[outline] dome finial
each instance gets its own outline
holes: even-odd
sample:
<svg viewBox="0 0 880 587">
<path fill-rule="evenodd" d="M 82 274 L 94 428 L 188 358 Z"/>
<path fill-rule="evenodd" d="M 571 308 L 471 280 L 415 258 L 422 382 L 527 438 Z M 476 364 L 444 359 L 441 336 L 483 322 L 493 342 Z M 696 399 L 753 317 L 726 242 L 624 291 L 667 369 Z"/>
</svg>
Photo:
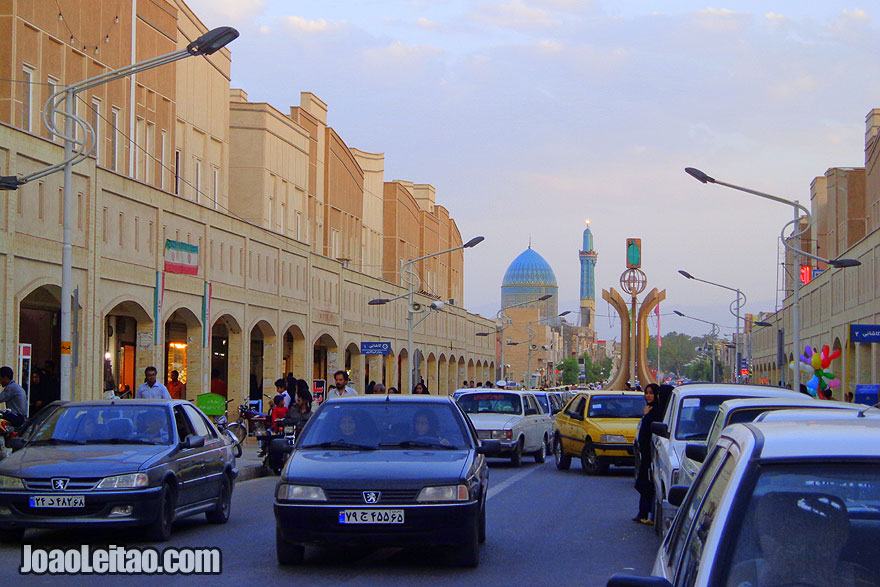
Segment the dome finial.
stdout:
<svg viewBox="0 0 880 587">
<path fill-rule="evenodd" d="M 528 249 L 531 249 L 531 236 L 529 233 Z"/>
</svg>

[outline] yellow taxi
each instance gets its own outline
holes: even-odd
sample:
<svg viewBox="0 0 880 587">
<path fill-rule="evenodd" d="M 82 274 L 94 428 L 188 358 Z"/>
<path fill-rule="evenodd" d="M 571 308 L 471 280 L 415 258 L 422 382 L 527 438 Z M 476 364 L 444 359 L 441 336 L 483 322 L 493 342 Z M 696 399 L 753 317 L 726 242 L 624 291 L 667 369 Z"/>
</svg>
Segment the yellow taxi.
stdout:
<svg viewBox="0 0 880 587">
<path fill-rule="evenodd" d="M 558 469 L 566 470 L 570 467 L 572 457 L 579 458 L 583 469 L 588 475 L 605 474 L 610 465 L 632 466 L 634 462 L 634 441 L 640 420 L 644 414 L 646 404 L 643 392 L 591 390 L 579 393 L 567 403 L 564 409 L 557 414 L 554 426 L 554 447 L 555 462 Z"/>
</svg>

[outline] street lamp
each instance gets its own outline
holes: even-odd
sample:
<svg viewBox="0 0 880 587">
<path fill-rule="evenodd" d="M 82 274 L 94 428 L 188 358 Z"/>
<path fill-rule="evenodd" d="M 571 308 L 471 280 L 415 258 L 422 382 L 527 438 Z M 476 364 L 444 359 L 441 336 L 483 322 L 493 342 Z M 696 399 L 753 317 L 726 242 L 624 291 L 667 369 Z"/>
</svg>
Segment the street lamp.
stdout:
<svg viewBox="0 0 880 587">
<path fill-rule="evenodd" d="M 690 316 L 687 315 L 677 310 L 672 311 L 678 316 L 687 318 L 709 324 L 713 327 L 711 332 L 713 344 L 712 345 L 712 382 L 716 383 L 716 344 L 717 334 L 720 333 L 720 328 L 716 323 Z"/>
<path fill-rule="evenodd" d="M 426 314 L 416 323 L 414 319 L 415 314 L 427 311 L 422 305 L 414 302 L 415 287 L 421 285 L 421 279 L 412 269 L 412 265 L 417 262 L 444 254 L 468 248 L 472 248 L 484 240 L 484 236 L 477 236 L 460 246 L 430 254 L 404 262 L 401 266 L 401 275 L 407 274 L 406 280 L 408 287 L 407 293 L 390 298 L 378 298 L 368 301 L 368 305 L 381 305 L 406 297 L 408 301 L 408 330 L 407 349 L 410 359 L 410 367 L 411 385 L 418 380 L 418 368 L 416 360 L 416 354 L 413 348 L 413 329 L 431 314 Z M 439 301 L 430 304 L 430 310 L 440 310 L 446 305 Z"/>
<path fill-rule="evenodd" d="M 739 346 L 741 335 L 740 327 L 741 313 L 741 308 L 746 304 L 746 296 L 739 289 L 695 277 L 689 273 L 683 270 L 677 271 L 686 278 L 712 285 L 736 292 L 737 296 L 735 301 L 731 304 L 730 311 L 737 319 L 735 341 L 736 350 L 734 354 L 734 363 L 731 376 L 731 382 L 739 382 L 739 366 L 741 360 Z M 736 306 L 736 310 L 734 313 L 733 306 L 735 302 Z"/>
<path fill-rule="evenodd" d="M 64 160 L 60 162 L 25 176 L 0 176 L 0 189 L 13 190 L 24 184 L 63 169 L 63 236 L 62 255 L 60 400 L 72 401 L 71 370 L 71 300 L 73 295 L 72 278 L 72 243 L 71 230 L 72 208 L 72 167 L 90 157 L 94 142 L 94 130 L 88 122 L 75 115 L 75 102 L 79 93 L 103 84 L 191 56 L 211 55 L 238 37 L 240 32 L 231 27 L 218 27 L 200 36 L 185 48 L 107 72 L 62 88 L 51 95 L 46 101 L 42 114 L 42 121 L 50 133 L 64 139 Z M 64 107 L 65 128 L 63 132 L 55 126 L 55 114 L 63 101 Z M 83 140 L 77 140 L 78 131 L 83 132 Z M 74 124 L 79 128 L 75 132 Z"/>
<path fill-rule="evenodd" d="M 505 312 L 509 308 L 516 307 L 547 300 L 551 298 L 553 294 L 546 294 L 537 298 L 516 303 L 501 309 L 496 313 L 496 321 L 500 321 L 503 315 L 503 326 L 499 326 L 496 322 L 496 336 L 504 331 L 511 323 Z M 501 344 L 501 379 L 507 382 L 506 375 L 505 352 L 505 344 Z M 487 336 L 491 333 L 485 332 L 478 332 L 475 336 Z"/>
<path fill-rule="evenodd" d="M 711 183 L 727 187 L 794 207 L 794 218 L 783 226 L 780 235 L 784 247 L 794 253 L 796 268 L 800 266 L 800 255 L 820 261 L 836 268 L 843 268 L 857 266 L 861 264 L 857 259 L 837 259 L 831 260 L 806 252 L 791 244 L 787 241 L 796 242 L 796 238 L 805 234 L 811 229 L 812 219 L 810 211 L 796 200 L 790 200 L 755 190 L 717 180 L 698 169 L 689 167 L 684 171 L 702 183 Z M 800 280 L 796 269 L 793 276 L 793 289 L 794 301 L 792 309 L 793 343 L 794 356 L 798 356 L 800 345 Z M 792 389 L 796 391 L 800 390 L 800 369 L 794 369 Z M 800 211 L 804 212 L 807 219 L 807 226 L 799 231 Z M 793 225 L 792 234 L 786 239 L 785 230 L 790 224 Z"/>
</svg>

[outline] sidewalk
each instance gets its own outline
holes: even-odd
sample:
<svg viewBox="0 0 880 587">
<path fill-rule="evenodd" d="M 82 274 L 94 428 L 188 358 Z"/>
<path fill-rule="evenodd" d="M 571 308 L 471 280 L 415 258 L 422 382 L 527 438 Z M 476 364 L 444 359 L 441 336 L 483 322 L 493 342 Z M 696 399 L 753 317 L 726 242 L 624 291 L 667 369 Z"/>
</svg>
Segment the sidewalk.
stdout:
<svg viewBox="0 0 880 587">
<path fill-rule="evenodd" d="M 241 457 L 236 459 L 236 463 L 239 473 L 236 482 L 241 482 L 269 475 L 269 471 L 263 466 L 263 458 L 257 456 L 260 450 L 259 442 L 256 438 L 249 436 L 242 445 L 243 452 Z"/>
</svg>

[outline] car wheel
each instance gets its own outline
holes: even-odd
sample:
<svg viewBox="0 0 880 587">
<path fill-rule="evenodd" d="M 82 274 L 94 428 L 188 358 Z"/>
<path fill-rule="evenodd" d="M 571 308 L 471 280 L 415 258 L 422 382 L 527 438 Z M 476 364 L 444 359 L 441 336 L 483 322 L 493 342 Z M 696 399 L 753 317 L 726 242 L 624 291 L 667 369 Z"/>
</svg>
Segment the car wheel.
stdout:
<svg viewBox="0 0 880 587">
<path fill-rule="evenodd" d="M 476 568 L 479 564 L 480 545 L 479 544 L 479 522 L 472 527 L 472 529 L 468 529 L 461 544 L 453 548 L 452 559 L 453 564 L 463 567 Z"/>
<path fill-rule="evenodd" d="M 511 456 L 511 462 L 514 467 L 518 467 L 522 465 L 523 447 L 523 440 L 524 439 L 520 438 L 517 443 L 515 447 Z"/>
<path fill-rule="evenodd" d="M 655 497 L 654 508 L 654 526 L 655 532 L 661 539 L 664 535 L 663 527 L 663 511 L 662 500 Z"/>
<path fill-rule="evenodd" d="M 304 557 L 304 546 L 290 542 L 283 535 L 281 529 L 276 527 L 276 554 L 279 565 L 297 565 L 302 564 Z"/>
<path fill-rule="evenodd" d="M 571 463 L 571 457 L 564 454 L 561 439 L 557 436 L 554 440 L 554 458 L 557 469 L 562 470 L 569 470 Z"/>
<path fill-rule="evenodd" d="M 174 488 L 166 483 L 163 486 L 160 498 L 160 505 L 156 520 L 149 527 L 148 533 L 153 540 L 159 542 L 165 542 L 170 538 L 173 524 L 176 504 L 176 496 Z"/>
<path fill-rule="evenodd" d="M 486 539 L 486 517 L 485 502 L 481 510 L 479 525 L 479 535 L 478 540 L 480 544 L 485 543 Z"/>
<path fill-rule="evenodd" d="M 206 512 L 206 517 L 209 522 L 215 524 L 223 524 L 227 522 L 229 518 L 231 510 L 231 501 L 233 484 L 228 475 L 224 475 L 222 480 L 221 487 L 216 506 L 213 510 Z"/>
<path fill-rule="evenodd" d="M 602 462 L 596 454 L 593 444 L 588 439 L 585 443 L 584 448 L 581 454 L 581 465 L 586 474 L 592 475 L 605 474 L 608 470 L 608 464 Z"/>
<path fill-rule="evenodd" d="M 25 528 L 14 528 L 12 529 L 4 529 L 0 530 L 0 543 L 7 543 L 22 544 L 25 532 Z"/>
<path fill-rule="evenodd" d="M 547 448 L 546 438 L 540 442 L 540 447 L 533 455 L 536 463 L 540 464 L 546 462 Z"/>
</svg>

